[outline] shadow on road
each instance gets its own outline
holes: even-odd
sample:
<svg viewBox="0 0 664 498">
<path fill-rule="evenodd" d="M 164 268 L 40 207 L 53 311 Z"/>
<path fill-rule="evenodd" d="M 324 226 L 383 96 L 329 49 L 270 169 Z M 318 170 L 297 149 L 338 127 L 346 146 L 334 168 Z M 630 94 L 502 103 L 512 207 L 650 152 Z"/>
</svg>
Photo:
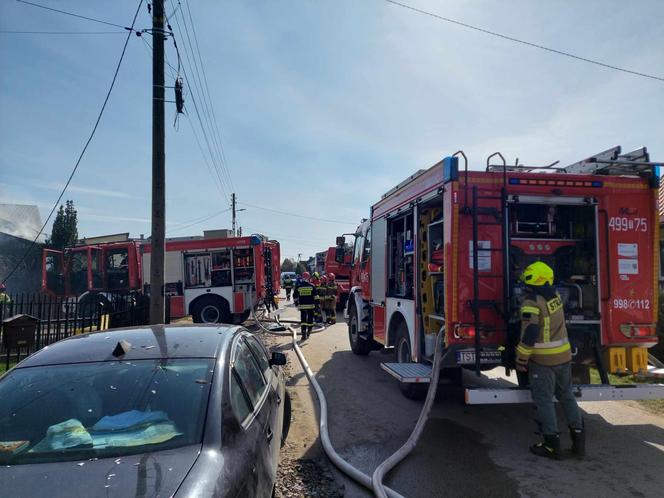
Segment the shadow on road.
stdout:
<svg viewBox="0 0 664 498">
<path fill-rule="evenodd" d="M 661 470 L 664 466 L 664 430 L 653 424 L 621 425 L 611 424 L 601 415 L 586 413 L 589 457 L 584 460 L 544 461 L 528 452 L 528 446 L 537 441 L 533 405 L 465 405 L 462 401 L 462 389 L 441 385 L 432 414 L 418 446 L 406 461 L 388 476 L 389 485 L 408 497 L 455 496 L 517 496 L 521 494 L 587 496 L 612 495 L 657 496 L 664 485 Z M 419 415 L 421 403 L 406 399 L 401 395 L 396 381 L 380 369 L 380 362 L 392 360 L 377 352 L 361 358 L 346 350 L 333 352 L 318 370 L 317 377 L 326 395 L 329 408 L 329 425 L 332 442 L 343 457 L 368 474 L 407 439 Z M 514 385 L 502 379 L 478 378 L 466 371 L 466 382 L 483 387 L 506 387 Z M 569 445 L 564 416 L 559 414 L 563 445 Z M 348 496 L 364 496 L 364 492 L 349 483 Z M 330 334 L 346 333 L 336 328 Z"/>
</svg>

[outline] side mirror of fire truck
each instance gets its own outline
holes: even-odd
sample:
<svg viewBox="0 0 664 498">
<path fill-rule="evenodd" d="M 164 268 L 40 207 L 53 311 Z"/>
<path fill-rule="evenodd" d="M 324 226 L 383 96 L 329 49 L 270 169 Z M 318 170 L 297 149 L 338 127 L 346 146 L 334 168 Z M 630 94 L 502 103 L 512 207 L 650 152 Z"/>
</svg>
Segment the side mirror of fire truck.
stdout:
<svg viewBox="0 0 664 498">
<path fill-rule="evenodd" d="M 345 236 L 337 236 L 336 240 L 335 261 L 340 264 L 344 263 L 345 255 Z"/>
<path fill-rule="evenodd" d="M 344 246 L 346 241 L 344 236 L 337 236 L 336 239 L 336 246 L 339 248 Z"/>
</svg>

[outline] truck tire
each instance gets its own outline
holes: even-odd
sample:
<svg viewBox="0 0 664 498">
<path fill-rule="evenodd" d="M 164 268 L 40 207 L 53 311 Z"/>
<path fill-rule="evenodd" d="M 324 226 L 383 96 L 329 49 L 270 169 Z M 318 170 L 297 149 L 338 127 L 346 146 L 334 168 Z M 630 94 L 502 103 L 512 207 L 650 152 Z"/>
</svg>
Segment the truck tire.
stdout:
<svg viewBox="0 0 664 498">
<path fill-rule="evenodd" d="M 194 323 L 232 323 L 232 318 L 228 303 L 219 296 L 207 295 L 199 298 L 195 303 L 192 310 L 192 318 Z"/>
<path fill-rule="evenodd" d="M 348 330 L 351 349 L 354 354 L 362 356 L 368 355 L 371 350 L 371 343 L 360 336 L 359 331 L 359 320 L 355 306 L 351 306 L 349 315 Z"/>
<path fill-rule="evenodd" d="M 407 326 L 405 322 L 401 322 L 396 331 L 395 354 L 395 362 L 400 363 L 412 363 L 412 351 Z M 414 400 L 423 400 L 426 396 L 428 389 L 428 384 L 408 383 L 399 382 L 399 386 L 402 393 L 406 398 Z"/>
</svg>

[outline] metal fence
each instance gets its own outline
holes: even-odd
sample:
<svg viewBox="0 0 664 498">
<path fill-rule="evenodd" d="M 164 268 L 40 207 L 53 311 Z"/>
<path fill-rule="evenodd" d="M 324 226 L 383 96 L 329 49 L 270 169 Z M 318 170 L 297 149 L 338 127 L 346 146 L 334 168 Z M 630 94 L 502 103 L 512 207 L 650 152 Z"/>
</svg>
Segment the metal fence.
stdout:
<svg viewBox="0 0 664 498">
<path fill-rule="evenodd" d="M 0 303 L 0 358 L 4 357 L 5 367 L 48 345 L 70 336 L 104 329 L 147 324 L 149 310 L 147 300 L 143 295 L 90 295 L 86 298 L 79 299 L 68 297 L 53 296 L 41 293 L 9 295 L 9 301 Z M 8 348 L 3 323 L 8 318 L 21 314 L 29 315 L 37 319 L 34 341 L 29 341 L 32 345 L 15 348 Z"/>
</svg>

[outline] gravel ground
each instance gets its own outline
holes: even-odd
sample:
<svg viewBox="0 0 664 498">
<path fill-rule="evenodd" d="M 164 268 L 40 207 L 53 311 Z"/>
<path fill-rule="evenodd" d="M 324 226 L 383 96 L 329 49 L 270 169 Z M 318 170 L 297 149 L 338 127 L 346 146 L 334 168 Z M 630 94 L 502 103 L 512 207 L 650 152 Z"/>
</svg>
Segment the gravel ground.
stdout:
<svg viewBox="0 0 664 498">
<path fill-rule="evenodd" d="M 317 497 L 324 498 L 339 498 L 344 496 L 344 486 L 337 481 L 330 469 L 330 464 L 324 457 L 316 459 L 297 457 L 301 453 L 299 446 L 301 446 L 300 441 L 294 441 L 292 429 L 290 435 L 281 451 L 281 457 L 277 475 L 276 498 Z M 289 340 L 265 334 L 260 334 L 261 339 L 268 348 L 279 347 L 280 351 L 284 349 L 283 345 L 288 343 Z M 290 362 L 283 368 L 288 380 L 292 377 L 294 368 L 299 374 L 300 368 Z M 293 400 L 297 399 L 297 394 L 291 389 L 287 387 Z M 293 414 L 291 429 L 297 422 L 298 415 Z"/>
</svg>

